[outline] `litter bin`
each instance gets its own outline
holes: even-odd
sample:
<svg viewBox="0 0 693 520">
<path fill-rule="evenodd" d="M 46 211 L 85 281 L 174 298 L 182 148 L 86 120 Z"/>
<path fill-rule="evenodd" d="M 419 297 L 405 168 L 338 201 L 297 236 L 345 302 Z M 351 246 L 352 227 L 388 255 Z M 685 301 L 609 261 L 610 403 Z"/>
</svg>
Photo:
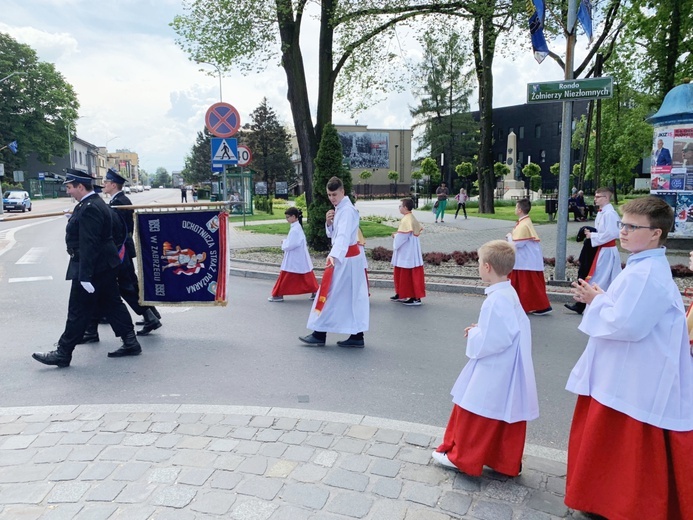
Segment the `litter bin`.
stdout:
<svg viewBox="0 0 693 520">
<path fill-rule="evenodd" d="M 557 199 L 545 199 L 545 211 L 549 216 L 549 220 L 554 220 L 555 216 L 557 212 Z"/>
<path fill-rule="evenodd" d="M 212 194 L 210 198 L 210 202 L 214 202 L 218 201 L 218 195 L 216 194 Z"/>
</svg>

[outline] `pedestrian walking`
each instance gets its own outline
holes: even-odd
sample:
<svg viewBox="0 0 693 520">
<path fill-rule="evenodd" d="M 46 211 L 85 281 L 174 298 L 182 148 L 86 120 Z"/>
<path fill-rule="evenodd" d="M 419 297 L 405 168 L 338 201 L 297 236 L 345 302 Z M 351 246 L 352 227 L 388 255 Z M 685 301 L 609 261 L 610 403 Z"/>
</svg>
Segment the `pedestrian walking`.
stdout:
<svg viewBox="0 0 693 520">
<path fill-rule="evenodd" d="M 268 301 L 273 302 L 283 302 L 286 295 L 311 294 L 312 299 L 319 288 L 313 269 L 313 264 L 308 250 L 306 238 L 302 226 L 302 211 L 295 207 L 290 207 L 285 212 L 285 216 L 290 225 L 289 233 L 282 243 L 281 247 L 284 253 L 279 275 Z"/>
<path fill-rule="evenodd" d="M 187 188 L 185 185 L 181 185 L 180 187 L 181 193 L 181 203 L 187 203 Z"/>
<path fill-rule="evenodd" d="M 192 187 L 192 192 L 193 202 L 198 202 L 198 192 L 195 186 Z"/>
<path fill-rule="evenodd" d="M 457 202 L 457 207 L 454 219 L 456 219 L 461 208 L 463 210 L 464 218 L 467 219 L 466 206 L 466 202 L 468 199 L 467 191 L 463 188 L 461 188 L 459 193 L 454 197 Z"/>
<path fill-rule="evenodd" d="M 421 305 L 421 298 L 425 297 L 425 282 L 422 253 L 420 244 L 419 236 L 423 229 L 421 225 L 412 213 L 414 206 L 412 198 L 405 198 L 400 201 L 399 210 L 402 216 L 397 232 L 392 234 L 393 238 L 393 253 L 391 262 L 394 269 L 394 281 L 395 295 L 389 299 L 409 306 L 416 306 Z"/>
<path fill-rule="evenodd" d="M 75 346 L 83 336 L 93 308 L 97 307 L 103 310 L 116 335 L 124 342 L 121 348 L 108 354 L 109 358 L 125 355 L 139 355 L 141 351 L 130 316 L 120 297 L 117 282 L 117 270 L 121 262 L 112 236 L 111 210 L 93 190 L 93 177 L 80 170 L 68 169 L 65 184 L 68 194 L 78 201 L 66 226 L 66 241 L 67 251 L 70 256 L 66 277 L 71 283 L 66 324 L 55 351 L 34 353 L 31 357 L 44 364 L 64 368 L 70 365 Z"/>
<path fill-rule="evenodd" d="M 369 304 L 364 252 L 358 243 L 359 214 L 349 198 L 345 196 L 343 182 L 337 177 L 331 177 L 327 184 L 327 195 L 334 208 L 326 212 L 326 232 L 332 243 L 332 247 L 326 260 L 326 268 L 315 300 L 308 319 L 307 328 L 312 329 L 313 333 L 299 338 L 302 342 L 311 346 L 324 346 L 327 332 L 350 334 L 348 339 L 337 342 L 338 346 L 361 348 L 365 346 L 364 333 L 369 327 Z"/>
<path fill-rule="evenodd" d="M 613 519 L 645 518 L 654 520 L 693 519 L 693 480 L 689 474 L 693 457 L 693 365 L 683 300 L 672 276 L 663 245 L 674 222 L 673 210 L 664 200 L 652 196 L 631 200 L 623 206 L 623 216 L 620 225 L 620 246 L 631 253 L 624 269 L 605 290 L 582 279 L 573 284 L 576 299 L 588 305 L 578 329 L 589 336 L 586 348 L 569 376 L 566 389 L 578 395 L 569 437 L 565 503 L 571 508 Z"/>
<path fill-rule="evenodd" d="M 540 241 L 529 215 L 531 208 L 531 202 L 526 197 L 517 201 L 515 212 L 518 218 L 515 228 L 505 238 L 515 246 L 516 253 L 514 270 L 509 275 L 510 282 L 516 290 L 525 312 L 537 315 L 548 315 L 552 310 L 546 291 L 543 256 Z"/>
<path fill-rule="evenodd" d="M 604 187 L 596 190 L 594 198 L 595 203 L 599 208 L 595 221 L 596 232 L 585 231 L 586 238 L 590 240 L 591 246 L 597 248 L 591 268 L 585 280 L 602 288 L 606 291 L 611 283 L 621 271 L 621 260 L 616 244 L 616 240 L 619 236 L 618 222 L 620 217 L 610 203 L 613 193 L 610 188 Z M 585 305 L 582 301 L 563 305 L 570 310 L 582 314 L 585 309 Z"/>
<path fill-rule="evenodd" d="M 442 223 L 444 222 L 444 218 L 449 192 L 445 182 L 441 182 L 440 186 L 436 190 L 437 202 L 436 200 L 435 222 L 437 223 L 439 217 Z"/>
<path fill-rule="evenodd" d="M 508 242 L 496 240 L 485 244 L 478 249 L 480 278 L 491 285 L 484 290 L 487 296 L 480 310 L 479 322 L 464 329 L 467 342 L 466 354 L 469 360 L 452 388 L 453 409 L 445 431 L 442 444 L 432 453 L 433 459 L 445 466 L 455 468 L 469 475 L 480 476 L 485 465 L 500 473 L 514 477 L 520 474 L 526 434 L 526 423 L 539 417 L 537 392 L 533 365 L 530 323 L 508 278 L 515 262 L 515 250 Z"/>
</svg>

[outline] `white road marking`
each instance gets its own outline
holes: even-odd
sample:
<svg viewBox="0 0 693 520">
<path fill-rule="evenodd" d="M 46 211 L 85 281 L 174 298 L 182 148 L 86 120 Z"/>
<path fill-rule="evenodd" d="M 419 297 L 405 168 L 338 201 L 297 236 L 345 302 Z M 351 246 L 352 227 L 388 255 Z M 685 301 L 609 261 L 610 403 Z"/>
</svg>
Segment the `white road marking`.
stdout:
<svg viewBox="0 0 693 520">
<path fill-rule="evenodd" d="M 48 249 L 44 247 L 33 247 L 28 250 L 26 254 L 21 257 L 16 263 L 17 265 L 36 264 L 40 263 L 41 258 Z"/>
<path fill-rule="evenodd" d="M 8 283 L 32 282 L 39 281 L 48 281 L 53 280 L 53 276 L 37 276 L 35 277 L 28 277 L 14 278 L 10 278 L 8 279 Z"/>
<path fill-rule="evenodd" d="M 14 236 L 14 234 L 18 231 L 41 224 L 45 222 L 51 222 L 49 221 L 60 219 L 61 217 L 54 218 L 40 221 L 13 228 L 6 230 L 0 231 L 0 242 L 7 241 L 4 247 L 0 247 L 0 256 L 1 256 L 13 248 L 16 243 Z"/>
</svg>

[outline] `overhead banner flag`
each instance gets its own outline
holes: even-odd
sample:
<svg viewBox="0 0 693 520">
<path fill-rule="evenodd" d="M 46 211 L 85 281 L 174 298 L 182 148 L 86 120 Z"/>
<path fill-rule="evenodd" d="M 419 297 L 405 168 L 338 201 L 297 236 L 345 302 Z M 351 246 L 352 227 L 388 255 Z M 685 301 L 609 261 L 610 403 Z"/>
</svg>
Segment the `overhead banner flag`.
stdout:
<svg viewBox="0 0 693 520">
<path fill-rule="evenodd" d="M 579 22 L 583 28 L 588 38 L 590 45 L 593 39 L 592 18 L 592 4 L 591 0 L 581 0 L 579 5 L 577 17 Z"/>
<path fill-rule="evenodd" d="M 150 212 L 136 214 L 138 261 L 140 277 L 140 299 L 144 305 L 227 305 L 228 246 L 227 239 L 227 215 L 226 211 L 208 210 L 204 211 L 175 211 L 154 213 Z"/>
<path fill-rule="evenodd" d="M 538 63 L 542 63 L 545 58 L 550 53 L 543 32 L 544 26 L 545 8 L 543 0 L 527 0 L 527 9 L 529 17 L 529 26 L 534 56 Z"/>
<path fill-rule="evenodd" d="M 15 154 L 17 153 L 18 149 L 18 144 L 16 140 L 11 142 L 8 145 L 9 149 Z"/>
</svg>

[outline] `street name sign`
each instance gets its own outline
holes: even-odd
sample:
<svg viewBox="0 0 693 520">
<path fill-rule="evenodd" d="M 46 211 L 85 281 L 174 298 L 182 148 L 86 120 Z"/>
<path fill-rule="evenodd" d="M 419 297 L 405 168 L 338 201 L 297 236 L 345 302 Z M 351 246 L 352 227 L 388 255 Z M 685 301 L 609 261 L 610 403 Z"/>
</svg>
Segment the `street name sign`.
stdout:
<svg viewBox="0 0 693 520">
<path fill-rule="evenodd" d="M 527 104 L 537 103 L 558 102 L 613 98 L 613 80 L 610 76 L 597 78 L 574 80 L 568 80 L 553 82 L 531 83 L 527 84 Z"/>
</svg>

